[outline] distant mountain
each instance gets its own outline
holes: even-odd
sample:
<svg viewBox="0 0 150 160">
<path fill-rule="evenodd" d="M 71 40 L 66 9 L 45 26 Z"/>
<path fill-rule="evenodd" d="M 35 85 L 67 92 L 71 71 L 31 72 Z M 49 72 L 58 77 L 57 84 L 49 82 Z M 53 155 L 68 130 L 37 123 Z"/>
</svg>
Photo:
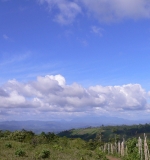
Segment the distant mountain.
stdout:
<svg viewBox="0 0 150 160">
<path fill-rule="evenodd" d="M 87 117 L 81 117 L 75 118 L 71 120 L 72 122 L 81 123 L 81 122 L 84 123 L 88 124 L 89 126 L 93 126 L 108 125 L 117 125 L 128 124 L 132 124 L 137 122 L 121 118 L 115 117 L 110 117 L 102 116 L 98 117 L 97 115 L 97 117 L 91 116 Z"/>
<path fill-rule="evenodd" d="M 38 134 L 39 133 L 43 132 L 41 131 L 48 132 L 52 132 L 57 133 L 61 131 L 66 130 L 73 128 L 85 127 L 84 126 L 86 125 L 82 124 L 74 123 L 73 125 L 73 122 L 69 122 L 63 121 L 65 122 L 55 121 L 2 121 L 4 122 L 0 122 L 0 130 L 8 130 L 12 131 L 25 129 L 26 130 L 30 130 Z"/>
<path fill-rule="evenodd" d="M 59 121 L 36 121 L 32 120 L 26 121 L 1 121 L 0 124 L 0 130 L 8 130 L 12 131 L 25 129 L 26 130 L 30 130 L 36 133 L 41 133 L 42 131 L 47 132 L 53 132 L 57 133 L 65 130 L 69 130 L 75 128 L 79 128 L 94 127 L 104 125 L 120 125 L 124 124 L 129 125 L 134 124 L 138 124 L 141 122 L 135 121 L 133 121 L 115 117 L 104 117 L 106 116 L 95 117 L 89 116 L 91 117 L 83 117 L 73 118 L 72 120 L 68 121 L 63 120 Z M 146 123 L 146 121 L 143 121 L 140 123 Z"/>
<path fill-rule="evenodd" d="M 56 132 L 54 133 L 64 130 L 65 127 L 63 126 L 61 122 L 53 121 L 2 121 L 4 122 L 0 122 L 0 130 L 8 130 L 12 131 L 25 129 L 26 130 L 30 130 L 36 133 L 41 133 L 42 131 L 47 132 Z"/>
</svg>

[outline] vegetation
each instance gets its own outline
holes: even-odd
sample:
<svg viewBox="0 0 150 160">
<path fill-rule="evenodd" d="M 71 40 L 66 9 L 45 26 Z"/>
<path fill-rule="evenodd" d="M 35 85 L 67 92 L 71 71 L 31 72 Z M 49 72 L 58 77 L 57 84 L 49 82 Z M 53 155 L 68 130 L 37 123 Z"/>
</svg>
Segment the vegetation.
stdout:
<svg viewBox="0 0 150 160">
<path fill-rule="evenodd" d="M 136 125 L 128 126 L 124 125 L 120 126 L 103 126 L 94 128 L 90 127 L 82 129 L 73 129 L 68 131 L 64 131 L 56 135 L 56 134 L 49 132 L 48 133 L 42 132 L 41 134 L 37 135 L 31 131 L 24 130 L 11 132 L 6 130 L 7 131 L 0 131 L 0 159 L 5 160 L 11 160 L 9 159 L 17 160 L 21 159 L 26 160 L 24 159 L 40 160 L 44 159 L 57 160 L 107 160 L 106 155 L 111 155 L 116 157 L 120 157 L 123 160 L 139 160 L 144 159 L 148 160 L 149 155 L 150 141 L 148 140 L 150 135 L 150 124 L 143 125 Z M 142 136 L 145 131 L 146 135 Z"/>
<path fill-rule="evenodd" d="M 148 139 L 150 139 L 150 124 L 146 124 L 148 123 L 144 124 L 134 125 L 127 126 L 129 125 L 111 126 L 103 126 L 103 125 L 99 127 L 92 127 L 77 129 L 73 129 L 66 131 L 61 132 L 57 135 L 61 136 L 65 136 L 69 138 L 81 138 L 87 141 L 91 139 L 95 139 L 97 136 L 97 135 L 101 134 L 101 140 L 104 142 L 112 142 L 117 141 L 115 140 L 121 141 L 123 138 L 127 140 L 128 139 L 133 137 L 137 138 L 140 136 L 142 137 L 145 132 L 146 134 Z"/>
<path fill-rule="evenodd" d="M 150 140 L 149 142 L 150 136 L 150 124 L 146 124 L 142 125 L 141 124 L 137 125 L 133 125 L 129 126 L 125 125 L 117 126 L 104 126 L 92 128 L 92 127 L 85 128 L 79 129 L 73 129 L 68 131 L 64 131 L 58 134 L 61 136 L 65 135 L 70 138 L 77 138 L 79 137 L 85 140 L 90 144 L 94 142 L 94 143 L 98 143 L 101 149 L 101 151 L 108 155 L 113 155 L 111 156 L 119 157 L 124 160 L 140 160 L 144 159 L 146 160 L 150 160 L 150 156 L 149 152 L 150 146 Z M 90 142 L 90 138 L 94 139 L 94 141 Z M 142 136 L 145 134 L 146 132 L 146 136 Z M 140 136 L 141 137 L 143 138 L 141 140 Z"/>
<path fill-rule="evenodd" d="M 95 142 L 94 140 L 89 140 L 91 141 L 87 142 L 79 138 L 72 138 L 60 137 L 57 135 L 53 133 L 47 133 L 43 132 L 39 135 L 35 135 L 32 131 L 21 130 L 23 131 L 17 131 L 13 132 L 7 131 L 0 131 L 0 159 L 5 160 L 12 160 L 10 159 L 17 160 L 21 159 L 26 160 L 24 159 L 30 160 L 28 159 L 37 160 L 47 159 L 54 160 L 99 160 L 97 159 L 105 160 L 107 159 L 104 153 L 99 150 L 99 146 Z"/>
</svg>

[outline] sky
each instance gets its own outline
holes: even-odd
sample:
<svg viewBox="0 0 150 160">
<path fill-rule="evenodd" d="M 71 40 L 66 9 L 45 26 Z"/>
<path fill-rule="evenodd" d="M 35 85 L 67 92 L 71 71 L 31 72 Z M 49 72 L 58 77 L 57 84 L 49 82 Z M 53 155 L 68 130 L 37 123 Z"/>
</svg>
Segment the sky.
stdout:
<svg viewBox="0 0 150 160">
<path fill-rule="evenodd" d="M 150 0 L 66 0 L 0 0 L 0 121 L 9 120 L 57 120 L 74 118 L 96 116 L 118 117 L 128 119 L 145 119 L 150 120 L 149 116 L 150 112 L 150 76 L 149 72 L 150 66 Z"/>
</svg>

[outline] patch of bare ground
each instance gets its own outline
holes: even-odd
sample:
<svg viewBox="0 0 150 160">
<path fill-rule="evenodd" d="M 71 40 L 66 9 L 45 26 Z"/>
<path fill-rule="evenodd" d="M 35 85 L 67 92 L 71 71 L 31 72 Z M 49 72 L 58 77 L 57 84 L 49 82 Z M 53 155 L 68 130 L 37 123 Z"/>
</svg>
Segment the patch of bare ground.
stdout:
<svg viewBox="0 0 150 160">
<path fill-rule="evenodd" d="M 120 160 L 122 159 L 118 158 L 110 156 L 105 156 L 110 160 Z"/>
</svg>

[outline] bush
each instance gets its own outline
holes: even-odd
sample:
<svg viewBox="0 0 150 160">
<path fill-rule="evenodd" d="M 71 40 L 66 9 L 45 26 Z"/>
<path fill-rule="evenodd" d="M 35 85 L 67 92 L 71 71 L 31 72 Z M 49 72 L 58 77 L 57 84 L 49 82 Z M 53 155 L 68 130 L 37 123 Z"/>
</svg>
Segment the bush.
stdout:
<svg viewBox="0 0 150 160">
<path fill-rule="evenodd" d="M 56 144 L 52 146 L 54 147 L 53 148 L 57 150 L 61 150 L 64 149 L 60 146 Z"/>
<path fill-rule="evenodd" d="M 39 157 L 45 159 L 45 158 L 49 158 L 50 154 L 50 151 L 48 150 L 42 150 L 42 151 L 39 156 Z"/>
<path fill-rule="evenodd" d="M 34 147 L 36 147 L 39 143 L 39 139 L 36 137 L 35 137 L 30 140 L 30 144 Z"/>
<path fill-rule="evenodd" d="M 98 148 L 96 150 L 96 158 L 99 159 L 104 160 L 108 160 L 106 157 L 105 153 L 103 152 Z"/>
<path fill-rule="evenodd" d="M 13 148 L 12 147 L 11 143 L 7 143 L 6 142 L 5 147 L 9 148 Z"/>
<path fill-rule="evenodd" d="M 21 157 L 25 156 L 26 154 L 26 152 L 21 149 L 17 149 L 15 153 L 16 156 Z"/>
<path fill-rule="evenodd" d="M 124 160 L 136 160 L 140 159 L 140 156 L 138 152 L 138 147 L 136 146 L 137 142 L 137 139 L 135 138 L 131 138 L 133 139 L 129 139 L 127 142 L 128 151 L 128 155 L 124 157 Z"/>
</svg>

